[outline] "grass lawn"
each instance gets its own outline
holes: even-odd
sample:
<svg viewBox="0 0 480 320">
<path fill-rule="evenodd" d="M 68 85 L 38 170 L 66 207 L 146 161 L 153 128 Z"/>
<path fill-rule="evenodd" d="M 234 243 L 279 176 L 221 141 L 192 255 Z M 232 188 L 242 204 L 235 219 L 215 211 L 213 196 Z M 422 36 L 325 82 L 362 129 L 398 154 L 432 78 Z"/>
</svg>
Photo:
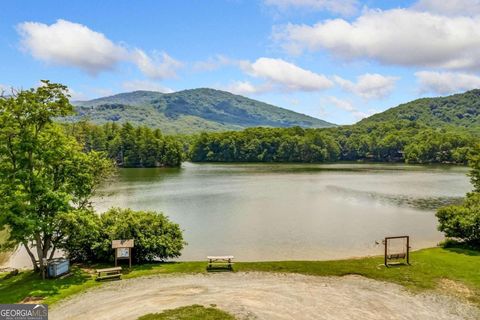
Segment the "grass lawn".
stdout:
<svg viewBox="0 0 480 320">
<path fill-rule="evenodd" d="M 149 314 L 138 318 L 138 320 L 195 320 L 199 319 L 212 320 L 234 320 L 235 318 L 231 315 L 223 311 L 213 307 L 206 308 L 202 306 L 198 305 L 194 305 L 188 306 L 165 311 L 161 313 Z"/>
<path fill-rule="evenodd" d="M 411 266 L 401 266 L 386 268 L 382 265 L 384 257 L 377 257 L 331 261 L 294 261 L 272 262 L 254 262 L 236 263 L 234 271 L 290 272 L 310 275 L 325 276 L 341 276 L 351 274 L 356 274 L 375 279 L 397 283 L 416 291 L 441 288 L 454 292 L 459 291 L 463 292 L 462 296 L 479 305 L 480 305 L 480 252 L 458 248 L 430 248 L 411 253 Z M 78 266 L 74 266 L 71 276 L 63 279 L 49 280 L 42 281 L 39 276 L 29 271 L 7 279 L 0 280 L 0 303 L 16 303 L 27 297 L 45 297 L 44 302 L 50 304 L 69 296 L 101 284 L 94 280 L 94 275 L 87 273 Z M 135 266 L 130 270 L 124 270 L 123 279 L 160 274 L 185 273 L 206 273 L 206 262 L 179 262 L 177 263 L 166 263 L 146 264 Z M 445 285 L 439 286 L 445 279 L 452 280 Z"/>
</svg>

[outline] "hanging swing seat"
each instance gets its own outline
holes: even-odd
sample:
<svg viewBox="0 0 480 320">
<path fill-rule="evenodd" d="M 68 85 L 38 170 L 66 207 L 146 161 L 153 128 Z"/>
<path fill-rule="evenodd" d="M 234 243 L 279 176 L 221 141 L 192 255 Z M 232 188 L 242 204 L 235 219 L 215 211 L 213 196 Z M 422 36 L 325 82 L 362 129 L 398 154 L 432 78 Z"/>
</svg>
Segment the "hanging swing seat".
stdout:
<svg viewBox="0 0 480 320">
<path fill-rule="evenodd" d="M 394 254 L 391 254 L 387 255 L 387 259 L 404 259 L 406 258 L 406 254 L 404 253 L 398 253 Z"/>
</svg>

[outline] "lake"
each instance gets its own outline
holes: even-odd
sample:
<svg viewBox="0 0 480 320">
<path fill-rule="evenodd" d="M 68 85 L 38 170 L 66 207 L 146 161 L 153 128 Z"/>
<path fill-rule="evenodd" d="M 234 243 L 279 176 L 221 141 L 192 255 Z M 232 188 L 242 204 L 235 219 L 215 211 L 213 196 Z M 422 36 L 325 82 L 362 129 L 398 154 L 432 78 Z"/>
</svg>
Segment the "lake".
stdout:
<svg viewBox="0 0 480 320">
<path fill-rule="evenodd" d="M 455 166 L 422 166 L 398 164 L 202 164 L 184 163 L 181 169 L 120 169 L 114 181 L 100 190 L 99 196 L 94 199 L 94 206 L 101 212 L 113 206 L 144 210 L 162 211 L 182 227 L 188 246 L 184 249 L 180 260 L 203 260 L 208 255 L 233 255 L 240 261 L 265 260 L 323 260 L 381 254 L 384 248 L 374 243 L 388 236 L 410 234 L 412 250 L 436 245 L 443 237 L 436 229 L 435 209 L 442 205 L 459 201 L 472 187 L 467 176 L 468 168 Z"/>
</svg>

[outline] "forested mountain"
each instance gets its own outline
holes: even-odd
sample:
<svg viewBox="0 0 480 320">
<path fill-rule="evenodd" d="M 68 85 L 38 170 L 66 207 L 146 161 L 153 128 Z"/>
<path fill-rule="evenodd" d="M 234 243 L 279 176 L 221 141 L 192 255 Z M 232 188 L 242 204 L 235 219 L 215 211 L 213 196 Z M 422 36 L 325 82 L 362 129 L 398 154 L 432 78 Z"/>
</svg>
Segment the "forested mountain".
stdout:
<svg viewBox="0 0 480 320">
<path fill-rule="evenodd" d="M 480 128 L 480 88 L 462 93 L 444 97 L 418 99 L 387 110 L 381 113 L 374 115 L 359 122 L 359 124 L 363 124 L 375 122 L 383 122 L 403 120 L 415 121 L 427 124 L 431 126 L 437 126 L 450 125 L 478 129 Z"/>
<path fill-rule="evenodd" d="M 304 129 L 300 128 L 284 129 L 248 129 L 241 132 L 205 133 L 197 137 L 191 147 L 191 160 L 201 162 L 205 161 L 236 162 L 240 161 L 283 162 L 315 162 L 361 160 L 376 161 L 403 161 L 413 163 L 466 163 L 469 154 L 480 140 L 480 90 L 473 90 L 465 93 L 444 97 L 419 99 L 388 110 L 365 119 L 353 125 L 321 129 Z"/>
<path fill-rule="evenodd" d="M 120 127 L 114 124 L 97 126 L 82 122 L 68 126 L 73 134 L 84 144 L 87 150 L 105 151 L 121 166 L 179 166 L 183 158 L 198 162 L 310 162 L 353 161 L 403 161 L 411 163 L 466 163 L 469 155 L 480 140 L 480 89 L 442 98 L 433 98 L 421 99 L 401 105 L 361 121 L 353 125 L 328 128 L 248 128 L 242 131 L 208 132 L 192 135 L 163 136 L 159 130 L 153 131 L 145 127 L 133 128 L 129 123 Z M 144 92 L 136 92 L 129 94 L 119 95 L 106 99 L 118 103 L 137 101 L 149 101 Z M 166 111 L 173 101 L 162 99 L 166 95 L 156 94 L 161 98 L 152 103 Z M 92 108 L 105 105 L 105 98 L 91 102 Z M 203 104 L 199 101 L 199 109 Z"/>
<path fill-rule="evenodd" d="M 271 127 L 290 127 L 297 126 L 311 128 L 333 127 L 333 124 L 312 117 L 224 91 L 203 88 L 199 89 L 186 90 L 167 94 L 149 91 L 136 91 L 93 100 L 74 103 L 78 115 L 65 119 L 70 122 L 85 120 L 99 124 L 110 122 L 129 122 L 133 125 L 141 125 L 160 129 L 165 133 L 191 133 L 203 131 L 215 131 L 240 130 L 245 128 L 262 126 Z"/>
</svg>

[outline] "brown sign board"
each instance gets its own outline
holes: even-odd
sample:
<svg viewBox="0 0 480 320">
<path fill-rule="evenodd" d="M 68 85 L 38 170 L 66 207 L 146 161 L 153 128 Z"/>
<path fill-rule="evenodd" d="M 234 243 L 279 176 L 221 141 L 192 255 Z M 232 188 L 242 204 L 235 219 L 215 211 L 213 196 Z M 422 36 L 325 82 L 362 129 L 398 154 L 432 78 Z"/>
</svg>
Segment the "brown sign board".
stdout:
<svg viewBox="0 0 480 320">
<path fill-rule="evenodd" d="M 127 240 L 112 240 L 112 247 L 113 249 L 122 248 L 133 248 L 134 246 L 134 239 L 131 239 Z"/>
<path fill-rule="evenodd" d="M 131 269 L 132 253 L 132 249 L 134 246 L 134 239 L 130 239 L 126 240 L 112 240 L 112 248 L 115 249 L 115 266 L 117 266 L 117 261 L 123 259 L 128 259 L 129 261 L 129 266 Z"/>
</svg>

